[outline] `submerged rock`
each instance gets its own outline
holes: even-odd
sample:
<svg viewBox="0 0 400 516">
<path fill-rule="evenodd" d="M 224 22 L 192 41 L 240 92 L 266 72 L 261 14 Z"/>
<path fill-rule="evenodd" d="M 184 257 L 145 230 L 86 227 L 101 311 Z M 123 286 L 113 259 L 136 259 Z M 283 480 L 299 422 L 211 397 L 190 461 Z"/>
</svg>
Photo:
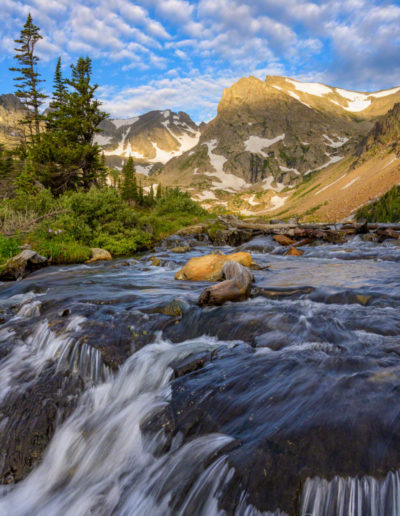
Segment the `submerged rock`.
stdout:
<svg viewBox="0 0 400 516">
<path fill-rule="evenodd" d="M 31 272 L 39 269 L 47 265 L 48 259 L 40 255 L 36 251 L 30 250 L 25 250 L 17 255 L 9 259 L 6 264 L 0 267 L 0 281 L 12 281 L 21 279 Z"/>
<path fill-rule="evenodd" d="M 91 251 L 91 258 L 84 263 L 91 263 L 99 261 L 108 261 L 112 260 L 112 257 L 110 252 L 104 249 L 98 248 L 92 248 Z"/>
<path fill-rule="evenodd" d="M 228 261 L 232 261 L 240 264 L 246 267 L 250 267 L 252 260 L 250 253 L 243 252 L 240 252 L 229 255 L 217 254 L 211 254 L 200 257 L 191 258 L 183 268 L 175 274 L 175 279 L 179 280 L 202 281 L 220 281 L 223 277 L 222 271 L 224 264 Z"/>
<path fill-rule="evenodd" d="M 79 395 L 83 388 L 83 381 L 77 376 L 69 373 L 57 372 L 50 366 L 41 373 L 36 382 L 24 391 L 13 391 L 8 394 L 0 405 L 0 415 L 3 423 L 0 428 L 0 482 L 4 484 L 16 483 L 26 477 L 43 454 L 55 431 L 56 425 L 60 423 L 71 413 L 75 406 Z"/>
</svg>

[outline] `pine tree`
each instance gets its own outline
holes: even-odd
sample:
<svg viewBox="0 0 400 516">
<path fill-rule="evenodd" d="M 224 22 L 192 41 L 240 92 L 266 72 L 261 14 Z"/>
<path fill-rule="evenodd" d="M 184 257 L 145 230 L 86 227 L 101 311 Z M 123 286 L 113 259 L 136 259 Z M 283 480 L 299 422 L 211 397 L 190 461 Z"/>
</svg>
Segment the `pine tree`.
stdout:
<svg viewBox="0 0 400 516">
<path fill-rule="evenodd" d="M 15 49 L 16 53 L 15 58 L 18 62 L 20 66 L 10 68 L 10 71 L 17 72 L 19 75 L 14 79 L 17 89 L 15 94 L 28 109 L 27 115 L 23 121 L 23 123 L 27 124 L 32 138 L 34 134 L 40 139 L 40 122 L 42 118 L 39 112 L 40 107 L 47 96 L 40 92 L 39 84 L 43 81 L 39 78 L 40 74 L 37 71 L 37 65 L 39 61 L 39 57 L 35 53 L 35 46 L 42 37 L 39 28 L 33 24 L 31 14 L 29 13 L 23 29 L 20 34 L 20 38 L 15 40 L 15 43 L 20 46 Z"/>
<path fill-rule="evenodd" d="M 46 118 L 46 127 L 48 131 L 55 130 L 59 128 L 61 120 L 60 119 L 63 115 L 63 107 L 65 106 L 67 93 L 68 93 L 66 85 L 62 75 L 62 68 L 61 57 L 59 57 L 57 63 L 53 83 L 53 89 L 52 100 L 49 106 L 49 111 Z"/>
<path fill-rule="evenodd" d="M 61 73 L 61 61 L 58 62 L 55 75 L 55 90 L 53 98 L 53 108 L 50 118 L 50 127 L 47 133 L 43 134 L 41 140 L 30 149 L 30 158 L 40 181 L 57 195 L 68 189 L 75 189 L 81 187 L 86 190 L 102 181 L 104 170 L 101 157 L 101 149 L 94 141 L 95 135 L 102 130 L 97 127 L 108 115 L 100 109 L 100 102 L 95 99 L 95 93 L 98 86 L 91 84 L 91 61 L 88 57 L 78 59 L 77 65 L 72 65 L 72 79 L 63 79 Z"/>
<path fill-rule="evenodd" d="M 90 57 L 79 58 L 76 65 L 72 65 L 72 78 L 65 81 L 72 88 L 72 92 L 68 93 L 66 100 L 66 105 L 61 109 L 64 116 L 64 122 L 63 126 L 70 140 L 81 146 L 83 152 L 81 156 L 82 186 L 86 189 L 96 182 L 99 165 L 99 159 L 101 151 L 100 147 L 94 143 L 94 136 L 102 131 L 97 127 L 102 121 L 108 117 L 107 113 L 100 110 L 101 103 L 95 99 L 95 93 L 98 87 L 98 84 L 91 85 L 92 66 Z"/>
<path fill-rule="evenodd" d="M 143 205 L 144 203 L 144 195 L 143 188 L 140 184 L 138 190 L 138 201 L 139 205 Z"/>
<path fill-rule="evenodd" d="M 122 199 L 129 201 L 138 201 L 138 192 L 134 165 L 132 157 L 129 157 L 127 162 L 124 165 L 122 171 L 123 176 L 122 193 Z"/>
<path fill-rule="evenodd" d="M 161 199 L 162 195 L 162 188 L 161 183 L 158 183 L 156 193 L 156 198 L 157 200 Z"/>
<path fill-rule="evenodd" d="M 155 201 L 155 199 L 153 185 L 151 185 L 148 196 L 148 204 L 150 207 L 154 205 Z"/>
</svg>

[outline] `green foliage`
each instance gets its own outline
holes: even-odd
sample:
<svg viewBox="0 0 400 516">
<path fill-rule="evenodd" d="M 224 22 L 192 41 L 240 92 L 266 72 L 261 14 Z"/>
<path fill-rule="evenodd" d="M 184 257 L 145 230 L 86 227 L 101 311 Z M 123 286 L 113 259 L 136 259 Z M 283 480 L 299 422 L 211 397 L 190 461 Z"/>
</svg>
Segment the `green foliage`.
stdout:
<svg viewBox="0 0 400 516">
<path fill-rule="evenodd" d="M 5 149 L 4 145 L 0 144 L 0 178 L 5 178 L 11 175 L 14 170 L 14 166 L 13 159 L 11 152 Z"/>
<path fill-rule="evenodd" d="M 18 239 L 14 238 L 6 237 L 0 234 L 0 263 L 3 263 L 13 256 L 19 253 L 20 251 L 19 247 L 20 243 Z"/>
<path fill-rule="evenodd" d="M 400 186 L 394 186 L 378 200 L 370 204 L 359 209 L 356 214 L 357 220 L 364 219 L 370 222 L 400 222 Z"/>
<path fill-rule="evenodd" d="M 42 233 L 39 232 L 30 238 L 30 243 L 38 253 L 50 259 L 53 264 L 70 264 L 83 262 L 89 259 L 91 255 L 90 247 L 81 244 L 73 240 L 64 240 L 61 234 L 53 239 L 48 238 Z"/>
<path fill-rule="evenodd" d="M 99 86 L 90 84 L 92 71 L 90 58 L 78 58 L 77 64 L 72 66 L 72 75 L 70 79 L 63 79 L 61 73 L 61 62 L 58 60 L 55 77 L 55 88 L 49 114 L 47 118 L 47 132 L 42 135 L 40 141 L 36 141 L 29 150 L 28 157 L 30 165 L 40 181 L 58 195 L 70 189 L 77 189 L 82 188 L 86 190 L 102 181 L 105 169 L 100 147 L 94 143 L 94 136 L 101 131 L 98 126 L 108 115 L 100 110 L 100 102 L 95 99 L 95 92 Z"/>
<path fill-rule="evenodd" d="M 122 169 L 123 181 L 121 191 L 121 195 L 124 200 L 129 201 L 138 201 L 138 191 L 135 170 L 133 160 L 130 156 L 127 161 L 124 165 Z"/>
<path fill-rule="evenodd" d="M 156 210 L 158 215 L 167 215 L 173 213 L 182 213 L 190 215 L 204 215 L 206 212 L 201 206 L 192 200 L 187 192 L 181 192 L 179 188 L 171 188 L 166 190 L 165 194 L 158 202 Z"/>
</svg>

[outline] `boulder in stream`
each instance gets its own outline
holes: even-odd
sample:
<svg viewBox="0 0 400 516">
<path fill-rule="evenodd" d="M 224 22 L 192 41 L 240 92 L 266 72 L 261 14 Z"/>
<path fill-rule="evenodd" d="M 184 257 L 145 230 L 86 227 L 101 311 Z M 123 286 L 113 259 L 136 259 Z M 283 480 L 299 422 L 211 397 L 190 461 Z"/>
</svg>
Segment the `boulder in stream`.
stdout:
<svg viewBox="0 0 400 516">
<path fill-rule="evenodd" d="M 112 260 L 112 257 L 110 252 L 104 249 L 98 248 L 92 248 L 91 251 L 91 258 L 84 263 L 91 263 L 99 261 L 108 261 Z"/>
<path fill-rule="evenodd" d="M 31 272 L 46 266 L 48 262 L 47 258 L 40 255 L 35 251 L 27 249 L 7 261 L 5 265 L 0 266 L 0 281 L 12 281 L 21 279 Z"/>
<path fill-rule="evenodd" d="M 250 253 L 244 252 L 238 252 L 230 255 L 218 254 L 210 254 L 200 257 L 191 258 L 181 270 L 175 275 L 175 279 L 180 280 L 203 281 L 211 281 L 215 282 L 223 279 L 223 274 L 222 270 L 226 262 L 231 261 L 238 263 L 246 267 L 250 267 L 252 263 L 252 259 Z"/>
</svg>

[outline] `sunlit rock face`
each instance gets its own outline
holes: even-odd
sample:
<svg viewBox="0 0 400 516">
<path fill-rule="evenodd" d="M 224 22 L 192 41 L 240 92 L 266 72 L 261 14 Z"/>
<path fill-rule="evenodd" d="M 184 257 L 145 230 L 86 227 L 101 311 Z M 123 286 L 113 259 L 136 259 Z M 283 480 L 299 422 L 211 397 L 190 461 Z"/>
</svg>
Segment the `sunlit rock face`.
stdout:
<svg viewBox="0 0 400 516">
<path fill-rule="evenodd" d="M 4 94 L 0 96 L 0 143 L 9 146 L 14 146 L 19 143 L 24 134 L 24 130 L 19 121 L 25 116 L 26 110 L 20 100 L 14 94 Z"/>
<path fill-rule="evenodd" d="M 241 192 L 251 189 L 262 191 L 268 190 L 278 192 L 297 186 L 310 174 L 324 169 L 354 153 L 357 146 L 371 128 L 375 119 L 384 114 L 400 99 L 400 88 L 373 93 L 363 93 L 353 92 L 316 83 L 304 83 L 283 77 L 267 77 L 265 81 L 252 77 L 241 79 L 231 87 L 224 90 L 216 118 L 206 125 L 196 146 L 182 155 L 169 161 L 160 173 L 160 180 L 166 184 L 179 184 L 199 192 L 203 201 L 207 200 L 201 192 L 207 192 L 207 199 L 212 200 L 218 190 L 232 193 Z"/>
</svg>

